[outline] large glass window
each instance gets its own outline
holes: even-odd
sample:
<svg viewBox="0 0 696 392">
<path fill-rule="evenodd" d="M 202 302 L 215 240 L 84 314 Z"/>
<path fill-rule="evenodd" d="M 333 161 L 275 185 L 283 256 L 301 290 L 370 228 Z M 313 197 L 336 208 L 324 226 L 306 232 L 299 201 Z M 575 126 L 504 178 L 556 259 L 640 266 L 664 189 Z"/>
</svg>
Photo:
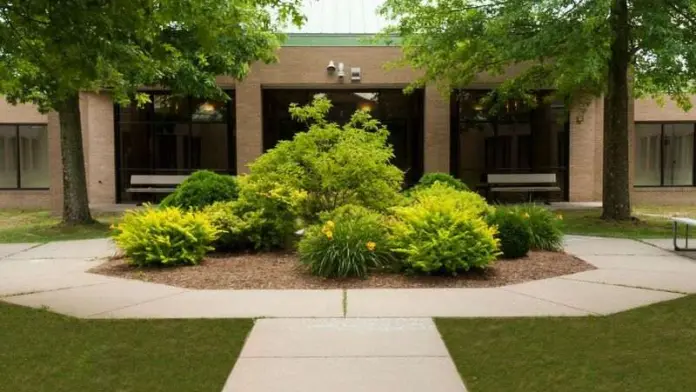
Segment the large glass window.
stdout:
<svg viewBox="0 0 696 392">
<path fill-rule="evenodd" d="M 315 95 L 322 94 L 332 101 L 333 107 L 329 113 L 329 121 L 345 124 L 357 109 L 368 109 L 375 118 L 379 119 L 390 132 L 389 143 L 393 146 L 395 155 L 394 164 L 406 172 L 406 183 L 415 183 L 423 173 L 423 90 L 418 90 L 408 95 L 403 94 L 402 89 L 359 90 L 349 89 L 323 90 L 294 90 L 268 89 L 263 91 L 263 135 L 264 149 L 273 148 L 279 140 L 290 140 L 296 132 L 306 131 L 306 125 L 292 120 L 288 111 L 291 102 L 303 105 L 310 103 Z"/>
<path fill-rule="evenodd" d="M 526 105 L 521 101 L 496 102 L 497 111 L 490 110 L 494 101 L 483 99 L 491 92 L 486 90 L 461 90 L 456 92 L 452 98 L 452 166 L 456 176 L 474 189 L 485 191 L 488 174 L 505 173 L 555 173 L 561 191 L 552 193 L 546 196 L 552 200 L 567 200 L 568 166 L 568 114 L 563 104 L 546 102 L 543 92 L 539 92 L 537 104 L 532 107 Z M 499 197 L 517 197 L 520 195 L 508 194 Z"/>
<path fill-rule="evenodd" d="M 199 169 L 205 169 L 232 174 L 236 172 L 236 165 L 234 142 L 234 103 L 231 99 L 227 101 L 216 101 L 187 97 L 173 96 L 167 93 L 158 92 L 150 94 L 150 103 L 140 107 L 133 105 L 125 107 L 118 107 L 116 113 L 118 194 L 120 202 L 149 201 L 158 195 L 144 193 L 134 194 L 126 191 L 130 186 L 131 175 L 151 174 L 156 175 L 175 175 L 188 174 Z M 234 94 L 230 91 L 227 96 L 233 98 Z"/>
<path fill-rule="evenodd" d="M 635 154 L 634 175 L 634 186 L 689 186 L 694 185 L 694 123 L 636 123 L 634 150 Z"/>
<path fill-rule="evenodd" d="M 46 125 L 13 125 L 1 124 L 0 129 L 0 189 L 48 189 L 50 185 L 50 178 L 48 160 L 48 134 Z"/>
</svg>

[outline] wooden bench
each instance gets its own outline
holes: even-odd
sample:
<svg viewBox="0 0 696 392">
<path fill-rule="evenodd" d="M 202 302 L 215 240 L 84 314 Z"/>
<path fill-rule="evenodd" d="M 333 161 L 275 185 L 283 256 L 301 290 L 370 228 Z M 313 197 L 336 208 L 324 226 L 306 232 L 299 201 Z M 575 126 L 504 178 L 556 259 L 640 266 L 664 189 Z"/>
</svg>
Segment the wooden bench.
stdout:
<svg viewBox="0 0 696 392">
<path fill-rule="evenodd" d="M 133 193 L 170 193 L 174 191 L 176 187 L 184 181 L 189 175 L 132 175 L 130 181 L 130 188 L 126 189 L 126 192 Z"/>
<path fill-rule="evenodd" d="M 528 197 L 531 202 L 532 194 L 536 192 L 553 192 L 562 190 L 557 184 L 556 173 L 520 173 L 518 174 L 487 174 L 487 181 L 488 191 L 492 193 L 513 192 L 528 193 Z"/>
<path fill-rule="evenodd" d="M 690 218 L 682 217 L 672 217 L 673 227 L 673 243 L 675 251 L 683 251 L 696 250 L 696 248 L 689 248 L 688 244 L 689 240 L 689 226 L 696 226 L 696 220 Z M 685 225 L 685 247 L 681 248 L 677 245 L 678 229 L 678 224 L 680 223 Z"/>
</svg>

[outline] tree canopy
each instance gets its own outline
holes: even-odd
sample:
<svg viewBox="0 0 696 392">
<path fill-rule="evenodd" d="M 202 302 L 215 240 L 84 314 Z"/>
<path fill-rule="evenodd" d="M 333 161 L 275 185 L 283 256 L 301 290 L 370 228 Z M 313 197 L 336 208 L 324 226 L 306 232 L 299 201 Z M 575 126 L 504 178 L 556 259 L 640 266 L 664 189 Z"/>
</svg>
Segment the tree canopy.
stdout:
<svg viewBox="0 0 696 392">
<path fill-rule="evenodd" d="M 521 98 L 534 105 L 534 91 L 541 88 L 555 90 L 555 98 L 562 97 L 571 103 L 582 104 L 590 97 L 605 96 L 605 178 L 604 187 L 605 217 L 623 219 L 630 213 L 628 194 L 627 122 L 626 118 L 628 101 L 633 96 L 671 96 L 684 110 L 692 107 L 688 96 L 696 92 L 696 1 L 690 0 L 386 0 L 381 12 L 396 22 L 384 33 L 399 35 L 404 50 L 403 63 L 425 71 L 416 84 L 434 82 L 447 89 L 462 88 L 474 82 L 482 75 L 507 75 L 507 79 L 494 89 L 495 96 Z M 613 181 L 620 184 L 612 188 L 606 182 Z M 630 69 L 631 83 L 626 83 Z"/>
<path fill-rule="evenodd" d="M 303 18 L 298 12 L 299 0 L 16 0 L 0 2 L 0 92 L 13 102 L 27 102 L 38 104 L 42 110 L 57 109 L 56 104 L 78 91 L 109 91 L 117 101 L 124 101 L 134 97 L 139 88 L 146 86 L 163 86 L 175 92 L 209 97 L 223 94 L 214 81 L 217 75 L 228 75 L 240 80 L 246 75 L 252 61 L 272 61 L 280 41 L 278 23 L 289 19 L 299 24 Z"/>
<path fill-rule="evenodd" d="M 55 110 L 60 118 L 63 177 L 63 221 L 67 223 L 86 223 L 92 221 L 88 207 L 81 134 L 79 92 L 107 92 L 116 102 L 125 103 L 134 99 L 141 103 L 149 98 L 137 90 L 147 86 L 167 89 L 176 94 L 208 98 L 227 98 L 216 82 L 216 77 L 226 75 L 238 80 L 244 79 L 254 61 L 273 62 L 281 38 L 279 27 L 288 21 L 299 25 L 304 20 L 298 11 L 302 0 L 0 0 L 0 93 L 12 103 L 34 103 L 44 112 Z"/>
</svg>

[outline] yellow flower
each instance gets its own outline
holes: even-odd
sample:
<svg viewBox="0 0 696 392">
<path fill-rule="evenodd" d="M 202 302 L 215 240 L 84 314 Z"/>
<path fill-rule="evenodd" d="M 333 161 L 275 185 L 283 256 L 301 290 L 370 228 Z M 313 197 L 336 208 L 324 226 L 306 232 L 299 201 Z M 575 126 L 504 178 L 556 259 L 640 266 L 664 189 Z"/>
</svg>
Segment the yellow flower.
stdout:
<svg viewBox="0 0 696 392">
<path fill-rule="evenodd" d="M 558 220 L 563 220 L 563 216 L 560 214 L 558 214 L 557 217 Z"/>
<path fill-rule="evenodd" d="M 366 246 L 369 251 L 374 251 L 376 247 L 376 243 L 372 241 L 370 241 L 366 243 Z"/>
<path fill-rule="evenodd" d="M 524 218 L 528 218 L 526 219 L 530 218 L 530 215 L 527 213 L 525 213 L 524 216 Z"/>
<path fill-rule="evenodd" d="M 326 226 L 330 228 L 330 229 L 334 229 L 335 227 L 335 223 L 332 221 L 330 220 L 326 222 Z"/>
<path fill-rule="evenodd" d="M 324 233 L 329 240 L 332 240 L 333 238 L 333 232 L 330 230 L 328 230 L 325 232 Z"/>
</svg>

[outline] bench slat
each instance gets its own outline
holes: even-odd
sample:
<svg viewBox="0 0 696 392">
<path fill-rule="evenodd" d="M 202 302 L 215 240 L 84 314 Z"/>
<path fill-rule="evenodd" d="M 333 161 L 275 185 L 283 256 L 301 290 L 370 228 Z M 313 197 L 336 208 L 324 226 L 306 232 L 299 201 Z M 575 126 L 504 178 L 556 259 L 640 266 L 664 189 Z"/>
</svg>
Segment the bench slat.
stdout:
<svg viewBox="0 0 696 392">
<path fill-rule="evenodd" d="M 490 184 L 526 184 L 549 183 L 555 183 L 557 182 L 555 173 L 521 173 L 517 174 L 487 174 L 487 182 Z"/>
<path fill-rule="evenodd" d="M 132 185 L 178 185 L 182 183 L 185 179 L 189 177 L 188 175 L 132 175 L 130 183 Z"/>
<path fill-rule="evenodd" d="M 132 193 L 171 193 L 175 191 L 175 188 L 159 188 L 146 187 L 142 188 L 128 188 L 125 192 Z"/>
<path fill-rule="evenodd" d="M 673 221 L 689 225 L 695 225 L 696 227 L 696 219 L 689 218 L 683 217 L 673 217 L 672 219 Z"/>
<path fill-rule="evenodd" d="M 494 187 L 489 190 L 493 192 L 532 192 L 553 191 L 559 191 L 562 189 L 559 187 Z"/>
</svg>

